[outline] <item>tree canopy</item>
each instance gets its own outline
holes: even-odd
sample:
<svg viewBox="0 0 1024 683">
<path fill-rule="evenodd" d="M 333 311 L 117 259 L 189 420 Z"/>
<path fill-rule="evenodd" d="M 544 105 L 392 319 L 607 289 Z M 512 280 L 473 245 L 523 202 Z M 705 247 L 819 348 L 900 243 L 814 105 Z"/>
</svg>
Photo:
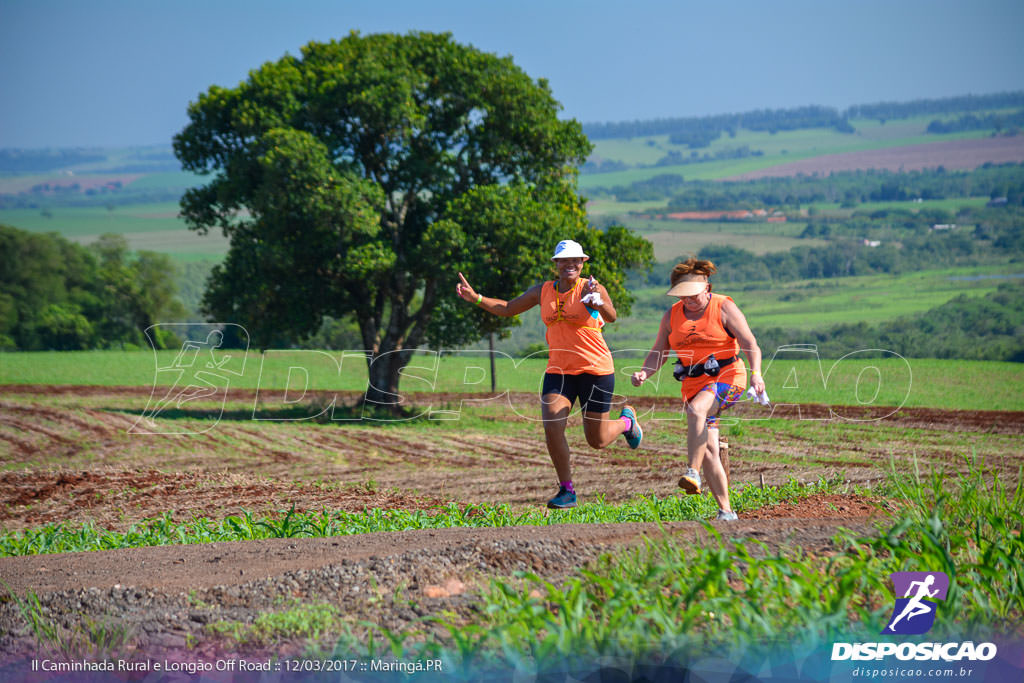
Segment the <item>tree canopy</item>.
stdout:
<svg viewBox="0 0 1024 683">
<path fill-rule="evenodd" d="M 41 350 L 75 350 L 130 345 L 140 346 L 147 343 L 146 330 L 157 321 L 183 318 L 186 312 L 177 297 L 174 281 L 175 267 L 167 255 L 144 251 L 130 255 L 126 240 L 121 235 L 107 234 L 88 247 L 82 247 L 54 234 L 33 234 L 0 224 L 0 349 Z M 171 335 L 154 330 L 150 340 L 160 348 L 180 342 Z"/>
<path fill-rule="evenodd" d="M 263 65 L 235 88 L 212 87 L 188 107 L 190 122 L 174 139 L 175 152 L 185 169 L 209 175 L 209 182 L 184 194 L 182 211 L 191 228 L 203 232 L 220 227 L 232 242 L 225 263 L 212 273 L 203 308 L 214 320 L 244 324 L 257 346 L 284 345 L 315 332 L 324 317 L 354 316 L 368 356 L 371 383 L 366 400 L 386 403 L 398 386 L 399 373 L 416 347 L 462 345 L 515 322 L 486 316 L 456 300 L 453 287 L 459 270 L 482 292 L 510 298 L 550 273 L 550 251 L 559 239 L 576 239 L 591 251 L 593 271 L 609 289 L 620 309 L 628 311 L 630 300 L 622 285 L 626 268 L 651 263 L 650 244 L 620 227 L 599 231 L 587 225 L 584 202 L 576 190 L 576 172 L 592 148 L 577 121 L 558 119 L 559 106 L 544 79 L 534 81 L 511 61 L 452 41 L 451 35 L 412 32 L 406 35 L 353 33 L 338 41 L 309 43 L 296 55 Z"/>
</svg>

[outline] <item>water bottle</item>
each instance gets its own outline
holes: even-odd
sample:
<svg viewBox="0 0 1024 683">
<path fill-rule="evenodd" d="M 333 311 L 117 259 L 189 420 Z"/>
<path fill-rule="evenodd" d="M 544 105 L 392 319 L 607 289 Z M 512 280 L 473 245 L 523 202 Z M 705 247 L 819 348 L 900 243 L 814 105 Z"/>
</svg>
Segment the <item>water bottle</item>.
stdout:
<svg viewBox="0 0 1024 683">
<path fill-rule="evenodd" d="M 675 362 L 673 370 L 673 376 L 676 380 L 681 381 L 687 376 L 685 367 L 682 363 L 678 358 Z"/>
<path fill-rule="evenodd" d="M 718 375 L 720 371 L 720 366 L 713 353 L 711 354 L 704 365 L 704 373 L 713 377 Z"/>
</svg>

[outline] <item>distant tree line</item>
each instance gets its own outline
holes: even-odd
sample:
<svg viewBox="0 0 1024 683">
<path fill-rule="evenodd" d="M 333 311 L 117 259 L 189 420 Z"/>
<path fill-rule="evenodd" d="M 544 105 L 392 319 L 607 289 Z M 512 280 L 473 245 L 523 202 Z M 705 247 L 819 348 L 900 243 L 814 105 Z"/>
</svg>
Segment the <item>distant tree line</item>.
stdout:
<svg viewBox="0 0 1024 683">
<path fill-rule="evenodd" d="M 1024 90 L 984 95 L 969 95 L 931 99 L 921 99 L 904 102 L 883 102 L 852 106 L 845 111 L 846 118 L 855 118 L 874 119 L 882 121 L 908 118 L 917 116 L 946 114 L 997 109 L 1004 109 L 1024 107 Z"/>
<path fill-rule="evenodd" d="M 821 330 L 797 331 L 777 327 L 755 330 L 761 348 L 773 349 L 786 344 L 816 344 L 820 357 L 831 358 L 840 357 L 856 349 L 879 349 L 896 352 L 906 357 L 1024 362 L 1024 282 L 1001 283 L 995 293 L 984 297 L 961 295 L 920 315 L 909 316 L 875 325 L 868 321 L 832 326 Z"/>
<path fill-rule="evenodd" d="M 968 239 L 979 253 L 991 252 L 999 258 L 1024 254 L 1024 211 L 1019 207 L 997 208 L 964 208 L 954 213 L 940 209 L 922 209 L 915 213 L 903 209 L 857 212 L 850 219 L 828 218 L 812 218 L 799 236 L 803 238 L 820 238 L 832 240 L 880 241 L 879 248 L 914 246 L 916 240 L 929 240 L 942 239 L 944 234 L 958 234 L 957 242 Z M 935 230 L 936 225 L 958 226 L 949 230 Z M 910 257 L 910 252 L 904 250 L 904 257 Z"/>
<path fill-rule="evenodd" d="M 791 109 L 757 110 L 740 114 L 727 114 L 702 117 L 668 118 L 641 121 L 585 124 L 583 128 L 586 135 L 592 139 L 627 138 L 668 134 L 672 144 L 686 145 L 692 149 L 704 148 L 723 134 L 733 137 L 740 128 L 756 131 L 776 132 L 809 128 L 832 128 L 849 134 L 855 131 L 847 120 L 834 108 L 814 105 Z"/>
<path fill-rule="evenodd" d="M 988 130 L 993 129 L 1000 132 L 1015 133 L 1024 125 L 1024 109 L 1006 114 L 991 113 L 981 115 L 967 114 L 948 121 L 934 120 L 927 126 L 926 133 L 938 134 L 977 130 Z"/>
<path fill-rule="evenodd" d="M 741 248 L 721 245 L 709 246 L 700 250 L 700 257 L 712 260 L 723 271 L 715 277 L 722 282 L 762 281 L 781 282 L 808 279 L 823 279 L 878 274 L 895 274 L 945 266 L 976 265 L 983 261 L 984 255 L 969 231 L 947 231 L 905 237 L 897 244 L 865 245 L 862 240 L 840 239 L 823 246 L 798 246 L 785 251 L 769 253 L 759 256 Z M 990 250 L 1001 252 L 1005 251 L 989 245 Z M 993 261 L 1001 254 L 992 253 Z"/>
<path fill-rule="evenodd" d="M 105 235 L 88 247 L 82 247 L 54 234 L 35 234 L 0 224 L 0 350 L 72 350 L 120 347 L 149 346 L 144 331 L 154 323 L 181 320 L 186 314 L 176 295 L 174 265 L 167 255 L 144 251 L 132 255 L 121 235 Z M 153 341 L 160 348 L 180 343 L 173 335 L 157 334 Z"/>
<path fill-rule="evenodd" d="M 70 186 L 53 186 L 48 190 L 41 187 L 35 191 L 23 192 L 16 194 L 0 194 L 0 209 L 37 209 L 41 211 L 61 207 L 122 206 L 153 203 L 176 202 L 180 199 L 182 192 L 181 187 L 169 188 L 153 188 L 137 189 L 130 186 L 115 189 L 93 188 L 82 191 L 80 186 L 76 187 Z"/>
<path fill-rule="evenodd" d="M 1011 262 L 1024 254 L 1024 210 L 1018 208 L 977 211 L 960 216 L 975 225 L 951 230 L 933 230 L 926 221 L 894 225 L 892 219 L 843 221 L 833 223 L 811 222 L 805 230 L 805 236 L 825 237 L 829 242 L 819 246 L 797 246 L 789 250 L 758 255 L 737 245 L 709 245 L 699 250 L 698 256 L 712 261 L 720 268 L 715 281 L 729 283 L 764 282 L 778 283 L 809 279 L 823 279 L 878 274 L 896 274 L 943 267 Z M 629 286 L 666 285 L 673 265 L 689 255 L 683 254 L 675 259 L 657 263 L 647 275 L 632 274 Z M 873 230 L 883 232 L 892 238 L 873 246 L 863 238 Z"/>
<path fill-rule="evenodd" d="M 581 166 L 581 173 L 606 173 L 637 168 L 649 168 L 665 166 L 675 166 L 708 162 L 729 159 L 737 159 L 750 157 L 763 156 L 763 150 L 751 150 L 747 144 L 734 148 L 724 148 L 716 150 L 713 154 L 706 152 L 701 154 L 695 150 L 687 154 L 677 150 L 670 150 L 653 164 L 639 164 L 631 165 L 618 160 L 604 159 L 589 159 Z M 621 186 L 614 189 L 621 191 Z M 622 201 L 632 201 L 623 198 Z"/>
<path fill-rule="evenodd" d="M 950 171 L 941 168 L 899 173 L 883 170 L 850 171 L 821 176 L 776 177 L 745 181 L 690 181 L 675 186 L 680 189 L 670 196 L 668 211 L 681 211 L 794 206 L 815 202 L 840 202 L 852 207 L 861 202 L 986 196 L 1008 198 L 1008 203 L 1018 205 L 1024 203 L 1024 164 L 986 164 L 974 170 Z M 658 186 L 645 179 L 624 187 L 594 188 L 589 191 L 594 195 L 611 194 L 619 198 L 642 196 L 645 200 L 664 198 L 665 194 L 655 197 L 654 190 L 670 186 L 662 181 Z"/>
<path fill-rule="evenodd" d="M 66 169 L 73 166 L 110 162 L 111 158 L 106 150 L 97 148 L 24 149 L 18 148 L 2 148 L 0 152 L 0 174 L 44 173 Z M 169 146 L 165 148 L 142 148 L 118 152 L 124 162 L 119 166 L 109 163 L 104 163 L 102 173 L 149 173 L 181 170 Z"/>
<path fill-rule="evenodd" d="M 686 155 L 678 150 L 671 150 L 653 165 L 657 166 L 673 166 L 729 159 L 737 159 L 755 156 L 763 156 L 763 150 L 751 150 L 747 144 L 734 148 L 724 148 L 716 150 L 713 154 L 706 152 L 700 154 L 695 150 Z M 637 164 L 638 168 L 643 166 Z"/>
<path fill-rule="evenodd" d="M 937 115 L 1024 107 L 1024 90 L 986 95 L 970 95 L 932 99 L 920 99 L 907 102 L 883 102 L 852 106 L 842 112 L 834 108 L 815 105 L 787 109 L 759 110 L 744 113 L 715 115 L 699 117 L 663 118 L 622 122 L 587 123 L 583 125 L 584 132 L 590 139 L 630 138 L 669 134 L 671 143 L 697 149 L 706 147 L 723 134 L 734 136 L 739 128 L 757 131 L 775 132 L 809 128 L 829 128 L 848 133 L 854 132 L 850 119 L 863 118 L 883 121 L 929 115 Z"/>
<path fill-rule="evenodd" d="M 595 158 L 588 158 L 581 167 L 581 173 L 606 173 L 627 170 L 634 166 L 620 160 Z"/>
<path fill-rule="evenodd" d="M 684 176 L 677 174 L 660 174 L 646 180 L 633 182 L 628 186 L 616 186 L 609 190 L 619 201 L 650 201 L 662 199 L 675 193 L 685 185 Z"/>
</svg>

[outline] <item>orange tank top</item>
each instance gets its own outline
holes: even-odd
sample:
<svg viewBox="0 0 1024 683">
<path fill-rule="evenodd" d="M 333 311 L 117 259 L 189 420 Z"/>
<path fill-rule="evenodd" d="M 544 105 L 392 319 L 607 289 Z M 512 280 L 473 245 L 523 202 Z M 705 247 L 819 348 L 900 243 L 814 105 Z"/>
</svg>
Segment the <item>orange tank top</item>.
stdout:
<svg viewBox="0 0 1024 683">
<path fill-rule="evenodd" d="M 738 341 L 722 325 L 721 310 L 725 300 L 732 301 L 730 297 L 712 293 L 710 301 L 699 320 L 687 320 L 682 301 L 671 306 L 669 344 L 684 365 L 703 364 L 712 353 L 719 361 L 738 355 L 740 349 Z M 706 375 L 683 378 L 682 389 L 683 398 L 691 397 L 702 388 L 713 381 L 741 386 L 746 386 L 746 372 L 742 358 L 737 357 L 735 362 L 722 368 L 718 376 L 713 377 Z"/>
<path fill-rule="evenodd" d="M 614 373 L 614 367 L 610 351 L 605 342 L 601 330 L 605 322 L 596 310 L 589 309 L 581 300 L 583 289 L 583 279 L 579 278 L 572 289 L 564 293 L 558 292 L 557 281 L 545 282 L 541 290 L 541 316 L 546 328 L 546 340 L 549 347 L 549 360 L 546 372 L 571 375 L 586 373 L 597 375 L 605 375 Z"/>
</svg>

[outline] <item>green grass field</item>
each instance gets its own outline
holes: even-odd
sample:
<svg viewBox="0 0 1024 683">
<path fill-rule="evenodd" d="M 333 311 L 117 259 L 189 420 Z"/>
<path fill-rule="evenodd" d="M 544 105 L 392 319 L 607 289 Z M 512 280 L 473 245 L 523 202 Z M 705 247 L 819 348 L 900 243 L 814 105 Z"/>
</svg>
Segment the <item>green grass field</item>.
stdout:
<svg viewBox="0 0 1024 683">
<path fill-rule="evenodd" d="M 764 372 L 771 397 L 778 403 L 823 403 L 833 405 L 862 405 L 934 407 L 953 409 L 1024 410 L 1024 396 L 992 392 L 990 387 L 1024 382 L 1024 365 L 1014 363 L 949 361 L 928 359 L 864 358 L 856 353 L 844 359 L 817 359 L 812 352 L 765 351 Z M 173 386 L 180 374 L 173 370 L 177 351 L 90 351 L 86 352 L 33 352 L 0 354 L 0 384 L 128 386 Z M 288 390 L 290 403 L 302 401 L 304 391 L 364 391 L 367 377 L 365 359 L 355 352 L 289 351 L 248 352 L 242 368 L 240 352 L 228 350 L 236 356 L 229 366 L 241 374 L 228 377 L 230 388 Z M 404 372 L 400 393 L 490 392 L 489 358 L 485 352 L 464 351 L 442 357 L 430 352 L 416 354 Z M 522 360 L 499 354 L 495 364 L 498 391 L 538 392 L 546 363 L 546 354 Z M 628 377 L 643 362 L 635 354 L 617 353 L 617 391 L 624 396 L 679 396 L 679 385 L 672 379 L 669 366 L 638 390 L 630 384 Z M 178 385 L 183 387 L 192 375 L 185 375 Z"/>
<path fill-rule="evenodd" d="M 132 250 L 147 250 L 166 253 L 176 259 L 186 261 L 221 257 L 228 251 L 228 241 L 216 230 L 203 237 L 188 230 L 184 221 L 178 217 L 179 207 L 175 201 L 162 203 L 116 206 L 111 210 L 103 206 L 83 207 L 54 207 L 43 211 L 39 209 L 14 209 L 0 210 L 0 223 L 31 232 L 55 232 L 72 241 L 82 244 L 89 244 L 105 233 L 123 234 Z"/>
<path fill-rule="evenodd" d="M 797 246 L 825 246 L 827 242 L 817 239 L 799 239 L 782 235 L 750 233 L 739 233 L 730 231 L 668 230 L 649 229 L 651 224 L 665 225 L 668 221 L 648 221 L 627 219 L 621 222 L 637 232 L 653 244 L 655 260 L 665 262 L 680 256 L 699 253 L 701 249 L 711 245 L 740 247 L 757 255 L 775 252 L 786 251 Z"/>
<path fill-rule="evenodd" d="M 815 216 L 837 218 L 849 218 L 855 213 L 870 213 L 881 210 L 918 212 L 922 210 L 937 209 L 953 213 L 962 208 L 983 208 L 990 197 L 971 197 L 910 201 L 887 201 L 858 203 L 854 208 L 844 208 L 837 202 L 816 202 L 804 205 L 801 220 L 790 220 L 784 223 L 770 223 L 763 221 L 735 222 L 683 221 L 668 219 L 640 218 L 628 214 L 658 214 L 667 211 L 668 200 L 641 202 L 630 202 L 601 199 L 590 200 L 587 206 L 589 215 L 596 217 L 616 216 L 622 224 L 642 232 L 648 230 L 707 231 L 709 225 L 716 231 L 743 234 L 756 233 L 797 236 L 805 226 L 807 220 L 814 220 Z"/>
<path fill-rule="evenodd" d="M 628 215 L 619 215 L 616 221 L 636 232 L 652 243 L 656 261 L 663 262 L 673 260 L 680 256 L 695 254 L 705 247 L 711 245 L 732 246 L 744 249 L 758 255 L 774 252 L 785 251 L 798 246 L 824 246 L 829 243 L 824 240 L 798 238 L 808 224 L 804 221 L 789 221 L 782 223 L 752 222 L 685 221 Z"/>
<path fill-rule="evenodd" d="M 962 208 L 971 208 L 976 209 L 984 207 L 989 200 L 989 197 L 972 197 L 970 198 L 957 198 L 926 200 L 909 202 L 902 201 L 867 202 L 858 204 L 853 208 L 842 208 L 839 203 L 825 202 L 808 204 L 805 208 L 813 209 L 823 215 L 833 217 L 850 217 L 854 212 L 869 213 L 881 210 L 897 211 L 901 210 L 916 213 L 923 209 L 938 209 L 953 213 Z"/>
<path fill-rule="evenodd" d="M 733 150 L 745 146 L 764 153 L 760 156 L 667 166 L 637 168 L 607 173 L 589 173 L 580 176 L 580 186 L 584 191 L 590 188 L 624 186 L 662 174 L 678 174 L 689 180 L 714 180 L 757 170 L 779 164 L 824 155 L 930 143 L 949 140 L 972 139 L 986 136 L 992 131 L 972 131 L 933 136 L 923 131 L 934 117 L 918 117 L 882 124 L 876 121 L 859 120 L 851 121 L 857 131 L 851 135 L 828 129 L 808 129 L 771 133 L 740 130 L 733 139 L 725 135 L 697 152 L 702 156 L 706 153 L 712 156 L 718 151 Z M 625 139 L 596 140 L 593 155 L 601 159 L 621 161 L 630 165 L 653 164 L 670 151 L 677 151 L 688 157 L 692 151 L 687 146 L 670 144 L 667 135 Z"/>
<path fill-rule="evenodd" d="M 204 183 L 206 179 L 202 176 L 186 171 L 168 171 L 157 173 L 149 173 L 131 183 L 128 189 L 137 190 L 162 189 L 174 189 L 183 191 L 187 189 Z"/>
<path fill-rule="evenodd" d="M 146 233 L 150 232 L 187 231 L 184 222 L 178 218 L 178 205 L 172 201 L 162 203 L 115 206 L 112 210 L 102 206 L 82 207 L 56 207 L 45 209 L 12 209 L 0 210 L 0 222 L 31 232 L 56 232 L 70 239 L 93 236 L 111 232 Z"/>
<path fill-rule="evenodd" d="M 590 217 L 613 216 L 621 215 L 633 212 L 649 212 L 654 213 L 664 211 L 668 204 L 668 199 L 644 202 L 627 202 L 604 199 L 590 199 L 587 204 L 587 212 Z"/>
<path fill-rule="evenodd" d="M 783 222 L 751 221 L 700 221 L 648 218 L 643 218 L 636 216 L 625 216 L 621 218 L 622 224 L 642 234 L 646 234 L 648 231 L 677 233 L 683 235 L 690 233 L 703 234 L 717 234 L 735 236 L 745 239 L 752 238 L 796 238 L 801 234 L 806 226 L 806 220 L 791 220 Z M 818 244 L 813 240 L 800 239 L 793 244 Z"/>
<path fill-rule="evenodd" d="M 907 315 L 917 314 L 940 305 L 959 295 L 985 296 L 994 292 L 1003 280 L 984 276 L 1005 272 L 1007 269 L 970 268 L 915 272 L 898 275 L 880 275 L 811 281 L 800 281 L 764 289 L 746 288 L 741 292 L 727 292 L 727 285 L 720 285 L 721 291 L 731 294 L 744 311 L 752 326 L 803 329 L 821 328 L 841 323 L 868 322 L 874 324 Z"/>
<path fill-rule="evenodd" d="M 925 132 L 928 125 L 935 117 L 927 116 L 900 120 L 882 124 L 875 120 L 851 120 L 856 132 L 849 134 L 823 128 L 782 131 L 774 134 L 743 129 L 738 130 L 735 138 L 724 134 L 704 148 L 696 150 L 701 156 L 706 152 L 712 156 L 718 151 L 735 149 L 743 146 L 762 151 L 766 157 L 785 156 L 793 158 L 809 155 L 827 154 L 898 145 L 915 144 L 946 139 L 964 139 L 978 136 L 973 132 L 969 134 L 930 135 Z M 668 134 L 633 138 L 598 139 L 594 141 L 594 156 L 603 159 L 611 159 L 630 164 L 653 164 L 670 151 L 678 151 L 688 156 L 691 151 L 686 145 L 671 144 Z"/>
</svg>

